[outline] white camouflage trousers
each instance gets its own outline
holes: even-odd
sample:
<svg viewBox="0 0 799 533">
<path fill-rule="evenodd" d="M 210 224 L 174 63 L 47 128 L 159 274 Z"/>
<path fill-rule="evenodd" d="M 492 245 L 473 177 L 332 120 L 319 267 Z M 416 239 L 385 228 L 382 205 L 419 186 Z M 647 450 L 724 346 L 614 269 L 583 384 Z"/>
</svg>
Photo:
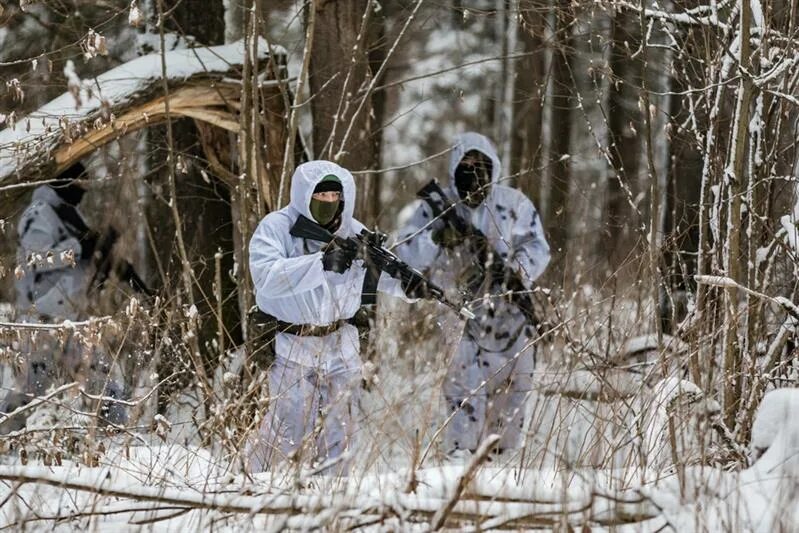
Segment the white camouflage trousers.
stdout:
<svg viewBox="0 0 799 533">
<path fill-rule="evenodd" d="M 268 372 L 270 403 L 257 436 L 250 444 L 247 454 L 251 473 L 262 472 L 287 459 L 315 464 L 335 459 L 354 445 L 357 401 L 360 393 L 361 363 L 358 357 L 345 357 L 338 355 L 327 359 L 322 367 L 311 367 L 297 364 L 278 355 Z M 327 473 L 346 473 L 349 460 L 332 465 Z"/>
<path fill-rule="evenodd" d="M 471 323 L 467 325 L 450 365 L 442 388 L 447 408 L 447 416 L 453 416 L 446 428 L 444 436 L 444 449 L 447 453 L 458 449 L 475 451 L 485 437 L 493 433 L 502 436 L 497 448 L 504 449 L 513 449 L 521 447 L 526 409 L 526 402 L 532 390 L 536 348 L 529 342 L 535 337 L 532 327 L 520 321 L 520 317 L 508 316 L 503 313 L 500 320 L 495 319 L 482 324 Z M 507 339 L 504 343 L 493 342 L 496 338 Z"/>
</svg>

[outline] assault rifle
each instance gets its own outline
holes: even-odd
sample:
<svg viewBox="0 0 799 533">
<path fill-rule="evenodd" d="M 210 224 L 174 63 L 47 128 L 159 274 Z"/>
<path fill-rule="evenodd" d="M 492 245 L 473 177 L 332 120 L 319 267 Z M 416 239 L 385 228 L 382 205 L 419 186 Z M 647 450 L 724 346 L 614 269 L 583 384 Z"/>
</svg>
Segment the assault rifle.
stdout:
<svg viewBox="0 0 799 533">
<path fill-rule="evenodd" d="M 457 203 L 451 201 L 437 180 L 434 178 L 418 192 L 416 196 L 425 201 L 432 211 L 433 218 L 442 220 L 444 224 L 450 227 L 466 238 L 472 252 L 477 259 L 481 270 L 480 280 L 476 283 L 472 283 L 469 288 L 473 295 L 477 290 L 486 276 L 489 266 L 493 275 L 500 274 L 506 287 L 511 291 L 511 301 L 517 306 L 534 326 L 538 323 L 531 298 L 518 274 L 508 267 L 500 255 L 491 249 L 491 245 L 484 233 L 459 215 L 456 210 Z"/>
<path fill-rule="evenodd" d="M 466 318 L 471 319 L 476 316 L 463 304 L 455 303 L 448 299 L 442 289 L 427 279 L 418 271 L 405 263 L 394 254 L 382 246 L 382 237 L 378 234 L 365 229 L 360 234 L 353 237 L 345 238 L 336 236 L 315 222 L 300 214 L 290 232 L 292 236 L 331 244 L 352 251 L 357 251 L 360 256 L 380 270 L 402 281 L 403 287 L 414 286 L 421 286 L 427 295 L 452 309 Z"/>
</svg>

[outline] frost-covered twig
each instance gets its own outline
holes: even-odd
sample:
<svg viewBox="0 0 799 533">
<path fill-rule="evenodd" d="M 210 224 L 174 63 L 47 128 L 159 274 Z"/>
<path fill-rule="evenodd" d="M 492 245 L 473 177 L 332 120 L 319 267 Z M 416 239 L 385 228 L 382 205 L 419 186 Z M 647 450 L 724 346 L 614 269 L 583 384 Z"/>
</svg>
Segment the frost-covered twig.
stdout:
<svg viewBox="0 0 799 533">
<path fill-rule="evenodd" d="M 712 16 L 700 16 L 701 11 L 693 10 L 689 10 L 679 13 L 669 12 L 661 10 L 649 9 L 643 9 L 643 15 L 647 18 L 653 18 L 658 20 L 671 22 L 676 24 L 695 25 L 714 27 L 722 29 L 729 29 L 729 25 L 722 22 L 716 17 Z M 625 1 L 616 3 L 618 6 L 636 12 L 641 13 L 641 6 Z"/>
<path fill-rule="evenodd" d="M 477 469 L 483 462 L 492 449 L 501 439 L 499 435 L 491 434 L 480 445 L 472 457 L 467 468 L 459 478 L 455 489 L 452 494 L 443 507 L 436 512 L 431 522 L 431 531 L 437 531 L 445 524 L 447 518 L 460 498 L 463 492 L 472 479 Z"/>
<path fill-rule="evenodd" d="M 781 307 L 794 318 L 799 320 L 799 307 L 787 298 L 781 296 L 773 297 L 751 289 L 744 286 L 725 276 L 695 275 L 694 279 L 699 284 L 740 290 L 750 295 L 764 299 Z"/>
<path fill-rule="evenodd" d="M 359 170 L 351 171 L 351 174 L 355 175 L 366 174 L 371 174 L 376 175 L 410 168 L 414 166 L 420 165 L 453 151 L 451 147 L 448 148 L 417 161 L 410 163 L 382 169 L 372 170 Z"/>
<path fill-rule="evenodd" d="M 74 322 L 67 320 L 66 321 L 54 323 L 0 322 L 0 329 L 21 330 L 38 330 L 42 331 L 63 330 L 73 330 L 76 328 L 93 326 L 99 324 L 105 323 L 110 321 L 112 317 L 108 316 L 88 319 L 84 321 L 78 321 Z"/>
<path fill-rule="evenodd" d="M 177 373 L 173 373 L 159 381 L 159 383 L 153 386 L 145 395 L 133 400 L 125 400 L 104 395 L 96 395 L 88 393 L 83 387 L 79 391 L 81 395 L 92 400 L 99 401 L 121 404 L 130 407 L 135 407 L 146 401 L 164 384 L 175 377 L 176 377 Z"/>
<path fill-rule="evenodd" d="M 782 355 L 782 351 L 790 336 L 795 333 L 796 319 L 792 315 L 781 324 L 776 336 L 772 341 L 767 352 L 765 365 L 761 372 L 757 373 L 751 386 L 751 390 L 746 403 L 742 421 L 744 425 L 744 429 L 748 430 L 753 422 L 755 413 L 759 404 L 768 379 L 771 374 L 777 367 L 780 359 Z"/>
<path fill-rule="evenodd" d="M 415 81 L 428 79 L 437 76 L 458 70 L 465 69 L 476 65 L 494 61 L 505 61 L 523 59 L 535 55 L 541 54 L 541 51 L 533 51 L 531 52 L 523 52 L 505 55 L 500 55 L 482 58 L 457 64 L 451 67 L 432 71 L 426 73 L 392 81 L 374 88 L 373 92 L 381 91 Z"/>
<path fill-rule="evenodd" d="M 80 385 L 76 382 L 72 382 L 61 386 L 47 394 L 46 395 L 34 398 L 31 402 L 17 408 L 9 413 L 0 413 L 0 424 L 22 413 L 33 409 L 44 403 L 48 403 L 52 398 L 72 389 Z"/>
</svg>

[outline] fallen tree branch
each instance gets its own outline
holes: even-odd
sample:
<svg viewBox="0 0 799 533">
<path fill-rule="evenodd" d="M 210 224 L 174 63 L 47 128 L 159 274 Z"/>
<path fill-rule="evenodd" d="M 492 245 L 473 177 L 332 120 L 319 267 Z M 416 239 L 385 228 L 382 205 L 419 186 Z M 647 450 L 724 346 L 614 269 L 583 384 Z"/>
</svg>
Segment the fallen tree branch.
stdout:
<svg viewBox="0 0 799 533">
<path fill-rule="evenodd" d="M 457 503 L 466 487 L 472 479 L 477 469 L 483 462 L 491 450 L 500 440 L 500 436 L 495 434 L 491 434 L 482 442 L 472 458 L 466 470 L 461 476 L 453 493 L 446 503 L 434 516 L 431 523 L 431 530 L 434 531 L 440 530 L 446 522 L 447 518 Z"/>
<path fill-rule="evenodd" d="M 323 494 L 268 493 L 256 496 L 227 492 L 194 492 L 188 487 L 183 488 L 156 486 L 131 486 L 129 482 L 117 482 L 110 477 L 108 468 L 83 470 L 59 469 L 37 466 L 0 466 L 0 480 L 21 484 L 38 484 L 112 497 L 157 503 L 159 507 L 172 506 L 184 509 L 194 509 L 246 515 L 282 515 L 320 518 L 325 515 L 318 525 L 323 528 L 326 523 L 349 518 L 368 521 L 371 516 L 394 516 L 419 523 L 429 520 L 434 529 L 450 525 L 452 521 L 471 521 L 476 523 L 488 519 L 512 528 L 552 525 L 565 518 L 576 525 L 588 522 L 597 497 L 597 492 L 574 497 L 558 503 L 541 503 L 536 501 L 510 502 L 468 499 L 474 497 L 466 489 L 489 450 L 497 443 L 495 439 L 485 441 L 470 464 L 461 475 L 454 491 L 445 499 L 437 495 L 407 494 L 391 491 L 382 491 L 376 496 L 365 495 L 357 488 L 355 493 L 345 491 Z M 514 520 L 506 525 L 502 517 L 513 516 Z M 600 511 L 607 513 L 607 506 L 599 506 Z"/>
<path fill-rule="evenodd" d="M 34 398 L 33 400 L 25 405 L 19 407 L 10 413 L 0 414 L 0 424 L 4 423 L 8 420 L 24 412 L 34 409 L 40 405 L 45 403 L 49 403 L 50 399 L 62 393 L 77 387 L 80 383 L 74 382 L 63 385 L 44 396 Z"/>
<path fill-rule="evenodd" d="M 722 276 L 700 275 L 695 275 L 694 278 L 698 284 L 702 284 L 707 285 L 725 288 L 734 288 L 742 291 L 748 294 L 765 300 L 780 306 L 790 315 L 795 319 L 799 320 L 799 307 L 787 298 L 781 296 L 773 297 L 746 287 L 740 284 L 728 277 Z"/>
<path fill-rule="evenodd" d="M 111 316 L 103 316 L 105 317 L 92 318 L 88 320 L 84 321 L 73 322 L 68 320 L 62 322 L 52 323 L 0 322 L 0 329 L 27 330 L 69 330 L 81 327 L 86 327 L 111 321 Z"/>
</svg>

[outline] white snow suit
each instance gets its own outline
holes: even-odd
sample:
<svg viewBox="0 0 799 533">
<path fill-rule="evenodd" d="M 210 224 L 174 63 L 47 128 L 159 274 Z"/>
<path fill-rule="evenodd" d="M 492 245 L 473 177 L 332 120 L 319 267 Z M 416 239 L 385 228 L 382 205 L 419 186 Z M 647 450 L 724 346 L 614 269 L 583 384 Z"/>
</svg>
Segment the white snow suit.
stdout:
<svg viewBox="0 0 799 533">
<path fill-rule="evenodd" d="M 450 365 L 443 387 L 449 414 L 454 414 L 445 431 L 444 445 L 447 452 L 459 449 L 474 450 L 486 435 L 496 433 L 502 436 L 499 448 L 519 448 L 525 413 L 525 401 L 531 391 L 536 349 L 529 343 L 534 337 L 533 327 L 517 306 L 504 299 L 489 297 L 471 306 L 477 317 L 466 322 L 465 329 Z M 495 149 L 486 137 L 472 132 L 457 136 L 448 166 L 451 185 L 446 192 L 452 201 L 460 199 L 454 184 L 455 170 L 467 151 L 478 150 L 492 160 L 492 184 L 486 199 L 473 209 L 460 202 L 455 210 L 462 218 L 484 233 L 490 246 L 521 279 L 527 290 L 544 271 L 550 259 L 550 251 L 544 235 L 541 220 L 532 202 L 519 191 L 500 184 L 501 165 Z M 432 231 L 443 228 L 442 220 L 433 220 L 432 210 L 425 202 L 419 201 L 419 205 L 406 226 L 399 234 L 400 241 L 410 238 L 397 248 L 398 255 L 411 265 L 428 273 L 432 281 L 448 289 L 458 286 L 466 273 L 473 271 L 476 259 L 465 242 L 450 249 L 437 245 L 432 238 Z M 501 285 L 492 285 L 489 292 L 494 295 L 502 291 Z"/>
<path fill-rule="evenodd" d="M 18 225 L 19 248 L 18 253 L 18 264 L 24 269 L 24 275 L 16 282 L 17 310 L 24 316 L 44 317 L 56 320 L 77 320 L 86 310 L 86 296 L 91 269 L 88 261 L 81 259 L 81 236 L 57 214 L 56 209 L 67 204 L 50 186 L 41 186 L 34 190 L 31 204 L 25 209 Z M 71 260 L 62 254 L 71 253 Z"/>
<path fill-rule="evenodd" d="M 87 293 L 93 269 L 89 261 L 81 258 L 82 249 L 80 232 L 59 216 L 57 210 L 68 205 L 50 186 L 41 186 L 34 190 L 31 203 L 24 211 L 18 224 L 18 264 L 24 273 L 16 282 L 16 303 L 17 319 L 26 322 L 54 322 L 83 319 L 87 310 Z M 0 406 L 0 410 L 7 412 L 27 403 L 33 396 L 42 395 L 54 381 L 81 380 L 89 393 L 121 398 L 123 389 L 110 378 L 111 366 L 99 347 L 88 349 L 71 337 L 61 341 L 53 334 L 42 332 L 30 339 L 24 338 L 17 345 L 21 354 L 22 368 L 15 369 L 16 389 L 8 393 Z M 126 420 L 125 410 L 118 404 L 106 404 L 100 414 L 116 424 Z M 24 422 L 24 418 L 19 417 L 3 429 L 12 430 Z M 76 216 L 83 218 L 76 209 Z"/>
<path fill-rule="evenodd" d="M 353 446 L 358 424 L 355 412 L 361 376 L 358 332 L 356 327 L 344 321 L 354 316 L 359 309 L 366 270 L 361 259 L 356 259 L 351 267 L 341 274 L 323 269 L 323 243 L 291 236 L 290 231 L 300 214 L 313 220 L 309 207 L 315 186 L 327 175 L 335 175 L 342 182 L 344 206 L 336 236 L 349 237 L 358 234 L 365 227 L 352 217 L 355 201 L 355 185 L 352 175 L 342 167 L 328 161 L 312 161 L 298 166 L 292 177 L 290 205 L 266 216 L 259 224 L 250 242 L 250 268 L 259 309 L 283 322 L 300 325 L 325 326 L 339 323 L 338 329 L 323 336 L 299 336 L 279 331 L 275 339 L 275 360 L 268 372 L 270 401 L 259 434 L 249 445 L 248 456 L 249 466 L 253 472 L 259 472 L 288 457 L 299 459 L 301 455 L 312 462 L 334 459 Z M 399 281 L 381 273 L 376 290 L 405 298 Z M 344 460 L 337 468 L 347 468 Z"/>
</svg>

